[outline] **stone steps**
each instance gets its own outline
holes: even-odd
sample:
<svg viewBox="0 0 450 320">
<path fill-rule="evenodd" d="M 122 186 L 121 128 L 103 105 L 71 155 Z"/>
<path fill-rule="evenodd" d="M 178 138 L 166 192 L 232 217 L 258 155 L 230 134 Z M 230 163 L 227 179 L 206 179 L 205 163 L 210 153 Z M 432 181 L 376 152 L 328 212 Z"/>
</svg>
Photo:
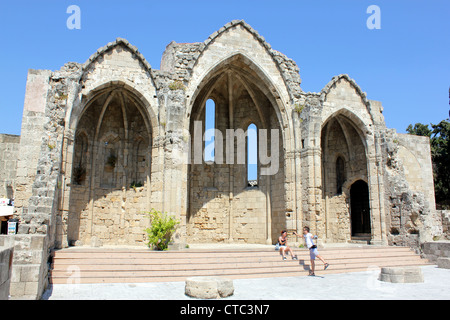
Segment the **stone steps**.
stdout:
<svg viewBox="0 0 450 320">
<path fill-rule="evenodd" d="M 282 260 L 280 254 L 271 247 L 266 249 L 236 250 L 230 249 L 188 250 L 164 252 L 158 252 L 145 250 L 101 249 L 65 249 L 54 252 L 50 281 L 55 284 L 62 283 L 128 283 L 182 281 L 189 277 L 196 276 L 223 276 L 234 279 L 296 276 L 308 276 L 309 264 L 309 251 L 305 249 L 293 250 L 300 260 L 296 261 L 288 257 L 287 261 Z M 357 248 L 342 248 L 320 249 L 319 253 L 330 263 L 330 268 L 324 271 L 322 263 L 317 259 L 316 266 L 316 275 L 325 274 L 364 271 L 371 267 L 417 266 L 431 264 L 426 260 L 422 259 L 408 248 L 398 247 L 378 247 L 364 246 Z"/>
</svg>

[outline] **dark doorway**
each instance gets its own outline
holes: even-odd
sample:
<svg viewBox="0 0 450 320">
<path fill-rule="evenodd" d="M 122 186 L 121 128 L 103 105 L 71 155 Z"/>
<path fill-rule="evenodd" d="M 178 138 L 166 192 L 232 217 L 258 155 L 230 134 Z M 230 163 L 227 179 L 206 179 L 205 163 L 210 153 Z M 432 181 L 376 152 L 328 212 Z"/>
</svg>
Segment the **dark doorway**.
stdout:
<svg viewBox="0 0 450 320">
<path fill-rule="evenodd" d="M 369 191 L 367 183 L 361 180 L 357 180 L 351 187 L 350 194 L 351 218 L 352 236 L 358 236 L 367 235 L 371 233 L 370 211 L 369 200 Z"/>
</svg>

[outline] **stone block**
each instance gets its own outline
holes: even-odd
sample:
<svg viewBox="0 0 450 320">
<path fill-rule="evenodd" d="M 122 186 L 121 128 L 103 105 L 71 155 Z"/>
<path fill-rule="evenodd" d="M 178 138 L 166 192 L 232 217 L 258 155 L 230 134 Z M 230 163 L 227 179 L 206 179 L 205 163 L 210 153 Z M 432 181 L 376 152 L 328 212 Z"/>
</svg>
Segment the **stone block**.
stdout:
<svg viewBox="0 0 450 320">
<path fill-rule="evenodd" d="M 13 297 L 18 297 L 22 298 L 24 296 L 25 292 L 25 282 L 11 282 L 10 285 L 10 296 Z"/>
<path fill-rule="evenodd" d="M 424 282 L 422 271 L 420 267 L 382 267 L 379 279 L 381 281 L 395 283 L 419 283 Z"/>
<path fill-rule="evenodd" d="M 441 257 L 437 259 L 437 264 L 438 268 L 450 269 L 450 258 L 447 258 Z"/>
<path fill-rule="evenodd" d="M 186 279 L 185 294 L 191 297 L 202 299 L 218 299 L 227 297 L 233 295 L 234 289 L 233 281 L 229 279 L 218 277 L 193 277 Z"/>
<path fill-rule="evenodd" d="M 8 300 L 10 294 L 11 274 L 12 263 L 14 248 L 12 247 L 7 248 L 3 247 L 4 248 L 0 248 L 0 300 Z"/>
<path fill-rule="evenodd" d="M 32 282 L 37 281 L 40 271 L 40 265 L 35 265 L 31 264 L 29 265 L 22 265 L 21 267 L 22 271 L 21 269 L 20 281 L 23 282 Z"/>
<path fill-rule="evenodd" d="M 432 262 L 436 262 L 439 257 L 450 258 L 450 241 L 435 241 L 433 242 L 424 242 L 423 247 L 424 257 Z"/>
</svg>

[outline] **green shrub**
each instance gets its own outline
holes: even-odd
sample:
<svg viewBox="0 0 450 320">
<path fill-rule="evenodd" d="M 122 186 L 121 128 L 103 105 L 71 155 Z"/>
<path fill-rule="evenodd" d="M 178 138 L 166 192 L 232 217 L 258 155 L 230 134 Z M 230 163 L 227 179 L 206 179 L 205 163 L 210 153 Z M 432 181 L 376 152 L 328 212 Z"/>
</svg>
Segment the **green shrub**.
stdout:
<svg viewBox="0 0 450 320">
<path fill-rule="evenodd" d="M 148 246 L 154 248 L 158 250 L 167 250 L 170 241 L 172 236 L 176 229 L 176 226 L 180 223 L 175 217 L 171 216 L 166 213 L 162 213 L 154 209 L 152 209 L 148 214 L 150 218 L 151 227 L 146 229 L 148 236 Z"/>
</svg>

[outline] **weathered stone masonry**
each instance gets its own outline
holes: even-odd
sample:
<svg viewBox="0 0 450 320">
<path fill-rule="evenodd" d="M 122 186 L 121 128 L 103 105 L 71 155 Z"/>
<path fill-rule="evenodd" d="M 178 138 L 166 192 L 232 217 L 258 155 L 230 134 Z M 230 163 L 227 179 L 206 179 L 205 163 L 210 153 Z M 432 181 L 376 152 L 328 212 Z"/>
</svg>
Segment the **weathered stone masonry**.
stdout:
<svg viewBox="0 0 450 320">
<path fill-rule="evenodd" d="M 282 229 L 299 230 L 306 224 L 325 242 L 367 241 L 373 244 L 406 245 L 415 246 L 443 233 L 442 220 L 436 216 L 429 142 L 423 138 L 398 134 L 385 126 L 380 102 L 371 100 L 348 75 L 335 76 L 320 93 L 302 92 L 298 64 L 270 46 L 256 31 L 243 21 L 232 21 L 200 43 L 170 43 L 163 54 L 160 71 L 153 69 L 138 50 L 124 39 L 119 39 L 96 51 L 85 64 L 67 63 L 60 71 L 29 70 L 15 179 L 8 184 L 15 186 L 16 216 L 20 219 L 18 235 L 1 237 L 0 244 L 15 246 L 11 293 L 13 297 L 39 298 L 47 284 L 48 262 L 51 250 L 74 245 L 145 245 L 145 229 L 149 222 L 145 212 L 153 208 L 176 215 L 181 221 L 174 244 L 210 242 L 225 243 L 274 243 Z M 226 129 L 246 130 L 251 123 L 259 129 L 278 129 L 279 141 L 269 143 L 279 152 L 279 169 L 275 175 L 258 175 L 257 186 L 249 186 L 245 163 L 194 163 L 195 121 L 205 122 L 205 103 L 209 98 L 215 102 L 215 127 L 225 134 Z M 216 146 L 226 146 L 225 138 L 216 140 Z M 267 166 L 258 159 L 258 173 Z M 237 141 L 227 146 L 237 152 Z"/>
</svg>

